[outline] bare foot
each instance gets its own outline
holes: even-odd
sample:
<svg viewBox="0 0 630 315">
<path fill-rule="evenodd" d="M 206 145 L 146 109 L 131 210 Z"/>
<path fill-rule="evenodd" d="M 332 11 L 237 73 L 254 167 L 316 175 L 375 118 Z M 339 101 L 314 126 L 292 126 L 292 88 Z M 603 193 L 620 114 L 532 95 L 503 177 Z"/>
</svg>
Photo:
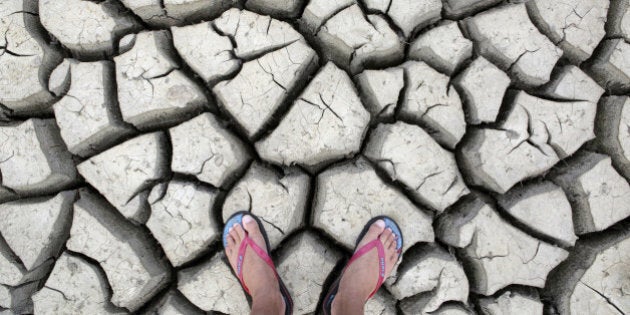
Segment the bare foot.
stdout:
<svg viewBox="0 0 630 315">
<path fill-rule="evenodd" d="M 244 282 L 248 288 L 252 297 L 252 314 L 284 314 L 285 310 L 284 301 L 280 291 L 278 282 L 275 277 L 273 270 L 249 247 L 247 247 L 242 267 L 243 277 Z M 242 220 L 243 226 L 237 224 L 233 227 L 229 229 L 229 233 L 227 238 L 228 244 L 225 251 L 232 268 L 236 271 L 237 269 L 238 252 L 241 244 L 247 234 L 261 249 L 268 251 L 264 238 L 256 221 L 250 215 L 245 215 Z"/>
<path fill-rule="evenodd" d="M 378 282 L 379 264 L 377 248 L 375 248 L 359 258 L 346 268 L 341 278 L 338 291 L 332 303 L 332 314 L 363 314 L 363 307 L 369 296 L 375 288 Z M 396 240 L 398 236 L 394 235 L 391 229 L 385 229 L 385 222 L 382 220 L 378 220 L 370 226 L 368 231 L 358 245 L 357 250 L 361 248 L 366 244 L 378 238 L 382 243 L 385 250 L 386 269 L 385 274 L 385 279 L 389 276 L 398 259 L 399 255 L 396 249 Z"/>
</svg>

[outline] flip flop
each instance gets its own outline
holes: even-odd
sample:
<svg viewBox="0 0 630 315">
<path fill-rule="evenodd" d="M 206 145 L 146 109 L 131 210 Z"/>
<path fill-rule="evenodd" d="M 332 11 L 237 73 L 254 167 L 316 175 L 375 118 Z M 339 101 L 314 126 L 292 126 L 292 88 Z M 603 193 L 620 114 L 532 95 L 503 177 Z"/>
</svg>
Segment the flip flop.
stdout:
<svg viewBox="0 0 630 315">
<path fill-rule="evenodd" d="M 341 278 L 346 269 L 355 261 L 375 248 L 377 249 L 379 261 L 379 266 L 378 281 L 376 287 L 369 296 L 368 300 L 374 296 L 385 280 L 385 273 L 386 269 L 385 262 L 385 251 L 382 243 L 379 238 L 371 241 L 359 249 L 357 250 L 358 245 L 374 222 L 381 219 L 385 222 L 385 229 L 390 228 L 394 234 L 398 237 L 396 241 L 396 249 L 399 255 L 401 254 L 403 245 L 403 235 L 398 225 L 394 220 L 387 216 L 378 216 L 369 220 L 367 224 L 366 224 L 356 240 L 354 253 L 344 268 L 341 274 L 332 285 L 323 301 L 323 309 L 325 315 L 330 315 L 334 298 L 338 291 Z"/>
<path fill-rule="evenodd" d="M 288 290 L 278 274 L 271 258 L 267 252 L 256 244 L 248 235 L 246 230 L 245 232 L 245 237 L 241 243 L 238 254 L 237 263 L 237 270 L 232 270 L 239 280 L 242 287 L 247 294 L 251 296 L 250 292 L 243 279 L 243 264 L 247 247 L 251 247 L 254 253 L 262 259 L 267 264 L 271 267 L 274 273 L 275 277 L 279 284 L 280 290 L 285 303 L 285 314 L 292 314 L 293 308 L 293 301 Z M 237 224 L 241 224 L 243 227 L 242 220 L 244 215 L 250 215 L 257 223 L 265 241 L 266 247 L 270 249 L 270 244 L 265 230 L 259 218 L 247 211 L 239 211 L 231 216 L 227 221 L 223 230 L 222 240 L 224 248 L 226 248 L 228 243 L 227 238 L 230 228 Z"/>
</svg>

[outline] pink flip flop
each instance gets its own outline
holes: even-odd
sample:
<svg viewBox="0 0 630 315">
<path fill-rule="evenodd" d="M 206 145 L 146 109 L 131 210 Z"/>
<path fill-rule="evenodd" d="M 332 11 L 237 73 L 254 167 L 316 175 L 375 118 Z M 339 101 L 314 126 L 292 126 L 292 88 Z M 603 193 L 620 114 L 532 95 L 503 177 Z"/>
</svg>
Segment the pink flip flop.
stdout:
<svg viewBox="0 0 630 315">
<path fill-rule="evenodd" d="M 247 232 L 239 248 L 237 262 L 237 268 L 233 271 L 239 280 L 242 287 L 247 294 L 251 296 L 250 292 L 243 279 L 243 266 L 246 250 L 249 247 L 273 270 L 275 277 L 278 282 L 285 304 L 285 314 L 292 314 L 293 308 L 293 302 L 289 292 L 277 272 L 274 264 L 271 258 L 267 252 L 256 244 L 247 234 Z M 241 211 L 232 215 L 227 221 L 223 230 L 223 244 L 225 249 L 227 246 L 227 238 L 230 228 L 237 224 L 242 224 L 243 215 L 250 215 L 257 223 L 264 238 L 265 242 L 267 248 L 271 248 L 269 242 L 265 229 L 258 217 L 246 211 Z"/>
<path fill-rule="evenodd" d="M 366 244 L 355 252 L 344 268 L 344 270 L 331 286 L 323 302 L 323 311 L 325 315 L 331 314 L 332 303 L 338 291 L 341 278 L 346 269 L 355 261 L 375 248 L 377 249 L 379 262 L 379 269 L 377 285 L 368 297 L 368 300 L 374 296 L 385 280 L 386 265 L 385 260 L 385 250 L 381 241 L 378 238 Z M 402 251 L 403 241 L 403 236 L 401 230 L 394 220 L 386 216 L 378 216 L 373 218 L 365 225 L 356 242 L 355 249 L 368 231 L 370 226 L 376 221 L 382 219 L 385 223 L 385 228 L 390 228 L 397 237 L 396 248 L 399 255 Z"/>
</svg>

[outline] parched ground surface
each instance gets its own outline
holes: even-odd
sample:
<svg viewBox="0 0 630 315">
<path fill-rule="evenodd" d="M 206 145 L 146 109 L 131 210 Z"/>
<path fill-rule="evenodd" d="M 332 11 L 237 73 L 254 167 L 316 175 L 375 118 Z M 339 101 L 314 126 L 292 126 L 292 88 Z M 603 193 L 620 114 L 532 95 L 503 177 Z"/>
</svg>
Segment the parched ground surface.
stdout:
<svg viewBox="0 0 630 315">
<path fill-rule="evenodd" d="M 399 221 L 405 238 L 404 254 L 393 275 L 366 307 L 367 314 L 630 314 L 630 4 L 628 0 L 421 0 L 1 0 L 0 9 L 0 314 L 248 314 L 248 301 L 223 256 L 220 238 L 223 222 L 235 211 L 247 210 L 260 216 L 270 238 L 273 258 L 295 301 L 295 314 L 316 314 L 326 287 L 339 275 L 366 220 L 382 213 Z"/>
</svg>

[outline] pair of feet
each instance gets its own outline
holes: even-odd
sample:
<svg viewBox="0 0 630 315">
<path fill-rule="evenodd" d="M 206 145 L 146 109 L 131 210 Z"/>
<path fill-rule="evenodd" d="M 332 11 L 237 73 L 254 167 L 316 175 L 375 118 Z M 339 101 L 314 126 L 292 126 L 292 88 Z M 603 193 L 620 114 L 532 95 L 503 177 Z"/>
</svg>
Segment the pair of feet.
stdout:
<svg viewBox="0 0 630 315">
<path fill-rule="evenodd" d="M 378 275 L 380 267 L 377 248 L 374 248 L 354 261 L 345 268 L 339 283 L 339 287 L 332 304 L 331 310 L 333 314 L 363 314 L 364 305 L 379 281 Z M 254 252 L 252 247 L 248 245 L 240 265 L 243 276 L 243 282 L 247 284 L 252 300 L 252 314 L 285 314 L 285 303 L 274 270 Z M 264 251 L 268 251 L 264 237 L 256 220 L 250 214 L 242 217 L 242 224 L 237 224 L 230 228 L 227 237 L 226 255 L 234 271 L 238 270 L 239 251 L 241 244 L 247 236 L 259 247 Z M 390 228 L 386 228 L 384 220 L 378 220 L 370 225 L 364 236 L 357 245 L 357 250 L 378 238 L 383 245 L 385 261 L 385 278 L 389 276 L 399 256 L 397 248 L 397 237 Z"/>
</svg>

